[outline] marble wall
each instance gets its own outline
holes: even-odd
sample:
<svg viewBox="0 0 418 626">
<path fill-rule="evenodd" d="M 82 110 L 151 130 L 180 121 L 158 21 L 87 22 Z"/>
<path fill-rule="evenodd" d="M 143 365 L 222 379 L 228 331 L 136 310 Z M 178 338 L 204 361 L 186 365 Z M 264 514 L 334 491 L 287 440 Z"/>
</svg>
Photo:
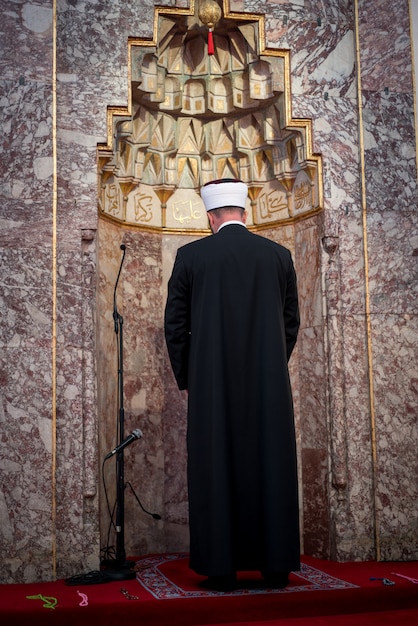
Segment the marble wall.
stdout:
<svg viewBox="0 0 418 626">
<path fill-rule="evenodd" d="M 189 237 L 145 233 L 98 219 L 96 144 L 106 142 L 106 106 L 126 106 L 128 95 L 127 37 L 152 37 L 154 2 L 89 0 L 85 2 L 1 0 L 3 53 L 1 62 L 0 96 L 3 137 L 1 178 L 0 387 L 1 448 L 0 453 L 0 582 L 46 580 L 96 568 L 107 537 L 108 518 L 102 483 L 103 473 L 110 496 L 114 495 L 114 461 L 101 465 L 105 454 L 114 447 L 118 406 L 116 344 L 113 317 L 113 291 L 121 259 L 120 243 L 127 249 L 116 297 L 124 320 L 126 432 L 140 427 L 144 437 L 126 449 L 126 478 L 148 511 L 162 515 L 160 522 L 142 511 L 129 487 L 126 491 L 126 547 L 129 555 L 187 548 L 187 495 L 185 485 L 185 403 L 171 376 L 164 345 L 162 323 L 166 287 L 176 248 Z M 417 455 L 418 373 L 416 357 L 418 232 L 416 151 L 408 1 L 365 0 L 231 1 L 231 10 L 265 14 L 267 46 L 291 50 L 292 108 L 294 117 L 313 119 L 314 150 L 323 156 L 324 210 L 320 215 L 264 233 L 290 246 L 294 255 L 301 293 L 302 323 L 300 338 L 291 365 L 298 431 L 304 552 L 333 559 L 417 559 Z M 165 5 L 187 6 L 186 0 Z"/>
<path fill-rule="evenodd" d="M 359 13 L 361 84 L 364 131 L 364 181 L 366 213 L 365 220 L 369 265 L 370 335 L 376 458 L 374 479 L 377 534 L 383 559 L 417 558 L 417 498 L 418 478 L 416 453 L 418 402 L 416 342 L 417 338 L 418 244 L 417 209 L 416 142 L 414 124 L 414 90 L 411 70 L 410 21 L 407 4 L 398 7 L 387 5 L 383 14 L 374 10 L 365 2 Z M 371 40 L 378 40 L 378 45 L 370 46 Z"/>
</svg>

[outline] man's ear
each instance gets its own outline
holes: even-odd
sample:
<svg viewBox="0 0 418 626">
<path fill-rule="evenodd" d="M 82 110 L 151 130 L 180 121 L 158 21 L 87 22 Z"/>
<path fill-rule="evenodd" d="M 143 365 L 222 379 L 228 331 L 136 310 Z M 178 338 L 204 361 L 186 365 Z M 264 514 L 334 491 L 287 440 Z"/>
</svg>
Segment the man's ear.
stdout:
<svg viewBox="0 0 418 626">
<path fill-rule="evenodd" d="M 214 216 L 211 211 L 208 211 L 207 214 L 210 226 L 213 228 L 214 226 Z"/>
<path fill-rule="evenodd" d="M 247 218 L 247 212 L 245 209 L 242 215 L 242 220 L 244 224 L 246 224 Z"/>
</svg>

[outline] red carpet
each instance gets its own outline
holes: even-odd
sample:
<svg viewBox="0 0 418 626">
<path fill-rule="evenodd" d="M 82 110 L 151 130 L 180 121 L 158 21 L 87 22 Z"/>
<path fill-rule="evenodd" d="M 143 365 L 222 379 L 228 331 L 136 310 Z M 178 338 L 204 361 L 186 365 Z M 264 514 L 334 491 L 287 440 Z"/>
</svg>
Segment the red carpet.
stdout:
<svg viewBox="0 0 418 626">
<path fill-rule="evenodd" d="M 180 554 L 146 556 L 137 561 L 137 580 L 90 585 L 69 586 L 62 581 L 24 585 L 0 585 L 0 619 L 3 626 L 26 625 L 89 626 L 93 625 L 110 626 L 124 622 L 140 626 L 213 626 L 218 623 L 227 626 L 300 626 L 346 626 L 351 623 L 360 626 L 407 626 L 418 623 L 418 585 L 407 579 L 393 574 L 393 572 L 418 580 L 418 563 L 336 563 L 303 557 L 301 572 L 291 573 L 290 585 L 284 590 L 263 589 L 261 580 L 253 573 L 240 573 L 240 589 L 226 594 L 202 589 L 199 584 L 203 579 L 188 569 L 187 555 Z M 395 585 L 384 585 L 383 578 L 393 581 Z"/>
</svg>

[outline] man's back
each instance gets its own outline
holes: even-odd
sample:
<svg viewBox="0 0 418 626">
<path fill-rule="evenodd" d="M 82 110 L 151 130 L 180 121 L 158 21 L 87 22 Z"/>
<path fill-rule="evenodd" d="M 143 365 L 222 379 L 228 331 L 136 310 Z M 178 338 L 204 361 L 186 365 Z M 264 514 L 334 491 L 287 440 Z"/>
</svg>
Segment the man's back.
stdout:
<svg viewBox="0 0 418 626">
<path fill-rule="evenodd" d="M 261 570 L 265 575 L 283 574 L 299 567 L 298 499 L 293 408 L 287 361 L 295 344 L 299 325 L 296 277 L 289 251 L 275 243 L 252 233 L 236 218 L 233 223 L 222 221 L 223 213 L 208 213 L 214 235 L 179 248 L 169 283 L 165 322 L 166 339 L 172 367 L 180 389 L 188 388 L 188 429 L 187 434 L 190 540 L 190 565 L 198 573 L 209 576 L 233 576 L 237 570 Z"/>
<path fill-rule="evenodd" d="M 264 340 L 274 343 L 276 351 L 282 352 L 289 357 L 296 341 L 298 329 L 298 308 L 295 278 L 290 254 L 287 249 L 263 237 L 250 233 L 244 226 L 230 225 L 221 229 L 217 235 L 187 245 L 179 251 L 188 273 L 191 286 L 191 309 L 193 313 L 190 323 L 192 338 L 191 349 L 203 350 L 202 344 L 208 336 L 224 335 L 223 341 L 230 345 L 238 362 L 241 353 L 240 366 L 248 368 L 250 364 L 242 360 L 244 350 L 250 347 L 251 340 L 260 342 L 260 332 L 268 330 L 270 336 Z M 284 327 L 284 312 L 292 309 L 293 327 Z"/>
</svg>

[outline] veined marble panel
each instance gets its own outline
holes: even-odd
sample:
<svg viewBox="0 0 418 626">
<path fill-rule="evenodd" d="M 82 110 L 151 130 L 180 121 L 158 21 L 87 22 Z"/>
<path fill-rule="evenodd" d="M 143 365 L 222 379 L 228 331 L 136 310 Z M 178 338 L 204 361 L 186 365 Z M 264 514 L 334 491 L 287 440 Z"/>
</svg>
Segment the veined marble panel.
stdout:
<svg viewBox="0 0 418 626">
<path fill-rule="evenodd" d="M 379 1 L 377 11 L 375 3 L 359 0 L 359 35 L 361 42 L 360 55 L 362 90 L 380 93 L 387 89 L 391 92 L 400 93 L 411 95 L 413 91 L 412 76 L 412 66 L 410 50 L 410 24 L 409 5 L 407 1 L 396 3 L 385 0 Z"/>
<path fill-rule="evenodd" d="M 305 553 L 320 555 L 328 554 L 330 539 L 329 508 L 328 452 L 329 442 L 326 409 L 326 387 L 322 384 L 326 377 L 326 365 L 324 349 L 323 310 L 321 275 L 320 269 L 321 257 L 320 243 L 322 228 L 322 220 L 320 216 L 302 222 L 296 225 L 295 255 L 301 316 L 301 324 L 297 346 L 298 365 L 297 394 L 298 402 L 296 406 L 299 410 L 300 461 L 301 493 L 303 517 L 303 544 Z"/>
<path fill-rule="evenodd" d="M 78 143 L 83 147 L 91 145 L 91 136 L 97 136 L 97 142 L 105 143 L 107 139 L 106 116 L 105 112 L 110 103 L 116 103 L 116 105 L 127 106 L 128 102 L 127 83 L 127 69 L 121 75 L 113 76 L 107 74 L 91 77 L 88 81 L 85 77 L 72 72 L 67 73 L 61 72 L 57 74 L 57 82 L 58 88 L 57 92 L 58 126 L 63 144 Z"/>
<path fill-rule="evenodd" d="M 271 7 L 282 7 L 283 12 L 288 11 L 298 15 L 307 20 L 317 20 L 318 16 L 323 21 L 329 21 L 333 22 L 337 20 L 341 20 L 347 14 L 351 15 L 352 7 L 350 0 L 328 0 L 326 4 L 319 3 L 314 0 L 305 0 L 301 2 L 298 0 L 287 2 L 284 0 L 264 0 L 267 12 Z M 246 6 L 252 0 L 244 0 Z"/>
<path fill-rule="evenodd" d="M 188 527 L 188 501 L 186 468 L 187 464 L 186 436 L 187 426 L 187 395 L 179 391 L 172 372 L 166 347 L 164 349 L 164 381 L 165 379 L 163 418 L 163 437 L 165 453 L 164 476 L 164 489 L 165 529 L 167 550 L 175 546 L 181 546 L 187 550 L 189 546 Z M 167 292 L 167 284 L 172 271 L 177 250 L 180 246 L 199 238 L 191 235 L 183 236 L 164 236 L 162 247 L 162 294 L 164 305 L 166 300 Z"/>
<path fill-rule="evenodd" d="M 153 513 L 162 514 L 165 457 L 163 452 L 162 419 L 164 393 L 162 385 L 164 341 L 162 327 L 161 264 L 161 239 L 156 235 L 124 232 L 126 254 L 118 290 L 118 312 L 123 317 L 124 371 L 124 407 L 126 435 L 138 427 L 144 435 L 126 451 L 125 465 L 125 476 L 147 510 Z M 99 372 L 100 403 L 103 413 L 103 421 L 100 428 L 102 445 L 105 437 L 107 449 L 112 450 L 116 444 L 116 436 L 118 425 L 118 402 L 115 393 L 117 382 L 117 344 L 112 316 L 113 310 L 113 301 L 109 283 L 114 285 L 122 256 L 119 246 L 121 231 L 110 224 L 100 224 L 100 243 L 101 255 L 108 260 L 102 267 L 102 274 L 106 272 L 107 280 L 101 279 L 99 312 L 101 332 L 101 353 L 104 357 Z M 164 544 L 163 523 L 152 519 L 140 508 L 131 490 L 126 490 L 126 543 L 128 554 L 141 554 L 145 551 L 156 551 Z M 111 485 L 115 477 L 110 460 L 105 467 L 106 475 L 113 499 L 114 490 Z M 103 507 L 102 516 L 102 527 L 106 528 L 109 522 L 108 513 Z"/>
<path fill-rule="evenodd" d="M 357 105 L 354 99 L 338 97 L 326 99 L 320 99 L 309 96 L 294 96 L 292 100 L 294 117 L 302 116 L 313 120 L 313 146 L 315 151 L 320 151 L 323 156 L 324 176 L 324 200 L 333 199 L 326 205 L 325 220 L 332 219 L 327 216 L 328 212 L 332 214 L 341 210 L 345 211 L 346 206 L 359 201 L 359 174 L 358 170 L 359 164 L 357 137 L 358 128 L 357 123 Z M 330 235 L 338 234 L 337 223 Z"/>
<path fill-rule="evenodd" d="M 376 471 L 376 503 L 383 560 L 399 560 L 416 558 L 417 540 L 418 464 L 417 459 L 418 426 L 417 422 L 418 406 L 418 365 L 416 355 L 416 349 L 418 333 L 417 315 L 396 315 L 389 313 L 372 317 L 372 345 L 374 380 L 377 466 Z"/>
<path fill-rule="evenodd" d="M 386 3 L 386 11 L 372 16 L 366 5 L 362 6 L 360 17 L 360 35 L 365 41 L 361 61 L 364 96 L 363 107 L 369 271 L 367 276 L 370 295 L 371 325 L 371 352 L 372 356 L 377 465 L 376 470 L 376 510 L 380 550 L 383 559 L 411 558 L 416 552 L 416 494 L 417 476 L 416 455 L 411 453 L 417 447 L 416 414 L 416 344 L 418 335 L 416 325 L 416 299 L 418 272 L 416 257 L 418 226 L 417 215 L 416 152 L 409 43 L 409 10 L 407 2 L 401 5 L 395 19 L 391 19 L 393 8 Z M 375 43 L 371 51 L 370 42 L 373 34 Z"/>
<path fill-rule="evenodd" d="M 328 465 L 328 454 L 325 448 L 302 448 L 301 453 L 303 496 L 303 545 L 305 554 L 315 555 L 319 557 L 330 552 L 330 529 L 328 503 L 327 477 L 329 472 Z"/>
<path fill-rule="evenodd" d="M 118 348 L 113 315 L 113 306 L 114 290 L 122 257 L 120 246 L 123 240 L 123 233 L 113 224 L 99 221 L 97 235 L 97 314 L 96 318 L 97 338 L 96 351 L 97 373 L 97 398 L 99 447 L 98 451 L 101 462 L 105 455 L 115 447 L 118 431 Z M 116 489 L 115 470 L 115 465 L 107 463 L 103 469 L 102 480 L 100 487 L 100 512 L 101 528 L 106 529 L 106 538 L 109 521 L 109 514 L 102 482 L 105 482 L 108 493 L 109 502 L 114 502 Z M 118 309 L 121 302 L 121 293 L 119 287 L 115 297 Z M 105 532 L 102 532 L 102 541 L 105 542 Z"/>
<path fill-rule="evenodd" d="M 386 94 L 383 90 L 378 92 L 363 92 L 363 113 L 364 137 L 366 193 L 368 211 L 373 210 L 379 212 L 387 209 L 399 211 L 414 209 L 417 205 L 418 197 L 417 193 L 415 143 L 414 110 L 414 101 L 412 92 L 408 94 L 390 92 Z"/>
<path fill-rule="evenodd" d="M 57 400 L 56 411 L 57 425 L 56 434 L 57 456 L 56 479 L 57 488 L 56 501 L 57 555 L 61 576 L 71 575 L 75 570 L 83 571 L 97 567 L 99 553 L 98 486 L 99 481 L 95 352 L 96 247 L 95 230 L 80 230 L 73 227 L 79 238 L 77 247 L 64 245 L 60 248 L 57 263 Z"/>
<path fill-rule="evenodd" d="M 32 3 L 21 0 L 10 2 L 2 1 L 2 79 L 11 79 L 25 85 L 26 81 L 32 82 L 37 81 L 49 83 L 51 75 L 52 51 L 52 35 L 53 13 L 51 3 Z M 25 62 L 19 63 L 16 56 L 17 48 L 20 58 Z"/>
<path fill-rule="evenodd" d="M 390 208 L 377 212 L 369 212 L 367 220 L 370 268 L 369 273 L 370 305 L 372 314 L 397 314 L 402 316 L 406 314 L 416 315 L 418 311 L 418 218 L 412 206 L 410 211 L 400 211 Z"/>
<path fill-rule="evenodd" d="M 24 341 L 14 347 L 3 347 L 0 365 L 1 388 L 0 401 L 0 418 L 2 434 L 2 445 L 0 455 L 0 516 L 2 520 L 0 534 L 0 552 L 2 556 L 1 582 L 23 582 L 29 579 L 44 580 L 48 578 L 52 561 L 51 522 L 52 502 L 51 477 L 52 430 L 51 415 L 51 395 L 50 346 L 48 341 L 33 343 L 22 349 Z M 16 324 L 13 329 L 17 337 L 22 332 Z M 14 288 L 14 298 L 23 296 Z M 9 318 L 14 310 L 9 310 Z"/>
<path fill-rule="evenodd" d="M 322 327 L 302 328 L 298 339 L 299 373 L 299 382 L 300 406 L 302 437 L 302 447 L 309 449 L 320 449 L 327 450 L 328 437 L 325 410 L 325 390 L 322 382 L 325 376 Z"/>
<path fill-rule="evenodd" d="M 320 265 L 320 247 L 323 234 L 323 216 L 321 215 L 297 223 L 295 226 L 295 249 L 294 254 L 298 285 L 299 304 L 301 316 L 301 327 L 306 328 L 322 325 L 322 318 L 323 312 L 321 276 Z"/>
<path fill-rule="evenodd" d="M 16 80 L 0 81 L 0 100 L 2 107 L 2 126 L 4 134 L 4 140 L 0 149 L 2 161 L 2 179 L 0 185 L 0 196 L 32 202 L 40 201 L 43 194 L 51 193 L 52 189 L 51 177 L 53 169 L 51 133 L 51 118 L 50 107 L 52 92 L 50 85 L 25 79 L 20 82 Z"/>
<path fill-rule="evenodd" d="M 100 76 L 114 76 L 127 75 L 127 60 L 126 49 L 128 37 L 152 37 L 154 3 L 150 0 L 143 0 L 140 5 L 135 2 L 114 2 L 111 6 L 104 0 L 99 0 L 92 4 L 67 3 L 57 11 L 57 34 L 59 42 L 58 73 L 73 74 L 89 79 L 93 75 Z"/>
<path fill-rule="evenodd" d="M 1 313 L 2 323 L 0 329 L 0 345 L 5 348 L 34 349 L 46 349 L 50 347 L 51 331 L 52 296 L 51 287 L 51 257 L 48 250 L 43 242 L 33 243 L 31 247 L 18 247 L 16 240 L 9 240 L 9 245 L 3 240 L 0 255 L 0 264 L 2 272 L 1 297 Z"/>
<path fill-rule="evenodd" d="M 285 30 L 280 29 L 276 32 L 270 30 L 268 36 L 268 44 L 275 49 L 283 47 L 292 51 L 291 57 L 292 89 L 295 95 L 306 93 L 325 98 L 332 97 L 353 97 L 355 93 L 355 45 L 353 32 L 349 24 L 343 23 L 335 25 L 319 26 L 314 22 L 295 21 L 291 20 Z M 318 41 L 322 42 L 320 48 L 315 48 Z M 307 50 L 316 50 L 311 54 L 307 54 Z M 304 42 L 299 47 L 299 41 Z"/>
<path fill-rule="evenodd" d="M 52 227 L 50 196 L 52 191 L 51 88 L 49 82 L 52 45 L 50 40 L 52 12 L 51 8 L 16 2 L 3 6 L 2 35 L 3 50 L 0 92 L 2 131 L 1 156 L 0 263 L 1 271 L 0 304 L 2 321 L 0 333 L 1 356 L 0 369 L 1 374 L 0 414 L 3 443 L 0 453 L 0 492 L 1 510 L 0 551 L 2 563 L 1 582 L 36 580 L 46 580 L 50 575 L 52 563 L 53 510 L 52 473 L 51 464 L 53 448 L 51 346 L 52 291 L 51 284 L 52 257 L 51 253 Z M 20 40 L 20 51 L 15 45 Z"/>
<path fill-rule="evenodd" d="M 330 417 L 332 424 L 339 424 L 335 432 L 345 475 L 332 474 L 336 541 L 336 557 L 340 560 L 376 559 L 373 533 L 375 518 L 373 496 L 373 479 L 371 421 L 366 338 L 366 321 L 364 315 L 343 315 L 342 322 L 343 355 L 341 364 L 343 373 L 341 381 L 344 386 L 344 395 L 337 411 L 342 412 L 342 421 L 335 415 Z"/>
<path fill-rule="evenodd" d="M 313 118 L 314 142 L 315 148 L 321 146 L 324 170 L 324 199 L 323 230 L 319 237 L 332 238 L 338 249 L 338 261 L 332 271 L 339 273 L 339 281 L 338 305 L 342 312 L 359 314 L 364 312 L 364 239 L 361 200 L 359 187 L 360 183 L 359 161 L 357 139 L 358 127 L 355 101 L 345 98 L 333 98 L 320 102 L 309 97 L 294 97 L 294 109 L 297 115 Z M 329 240 L 325 245 L 330 245 Z"/>
<path fill-rule="evenodd" d="M 59 199 L 58 209 L 65 231 L 71 223 L 71 228 L 80 229 L 91 223 L 92 208 L 97 206 L 97 175 L 95 171 L 96 157 L 95 140 L 98 135 L 85 135 L 58 130 L 58 161 L 60 168 L 60 188 L 62 192 Z M 83 211 L 80 207 L 89 207 L 88 211 Z"/>
<path fill-rule="evenodd" d="M 9 273 L 13 276 L 14 272 L 25 273 L 25 269 L 21 270 L 20 263 L 26 254 L 28 259 L 32 254 L 42 256 L 45 250 L 49 250 L 52 239 L 52 220 L 49 207 L 40 201 L 32 201 L 28 199 L 16 199 L 3 196 L 0 206 L 0 247 L 5 255 L 10 253 L 10 257 L 4 264 L 5 273 L 11 262 L 11 269 Z M 36 260 L 33 262 L 35 273 L 43 271 L 36 269 Z M 36 227 L 36 239 L 33 235 Z M 9 248 L 9 253 L 5 251 Z"/>
</svg>

